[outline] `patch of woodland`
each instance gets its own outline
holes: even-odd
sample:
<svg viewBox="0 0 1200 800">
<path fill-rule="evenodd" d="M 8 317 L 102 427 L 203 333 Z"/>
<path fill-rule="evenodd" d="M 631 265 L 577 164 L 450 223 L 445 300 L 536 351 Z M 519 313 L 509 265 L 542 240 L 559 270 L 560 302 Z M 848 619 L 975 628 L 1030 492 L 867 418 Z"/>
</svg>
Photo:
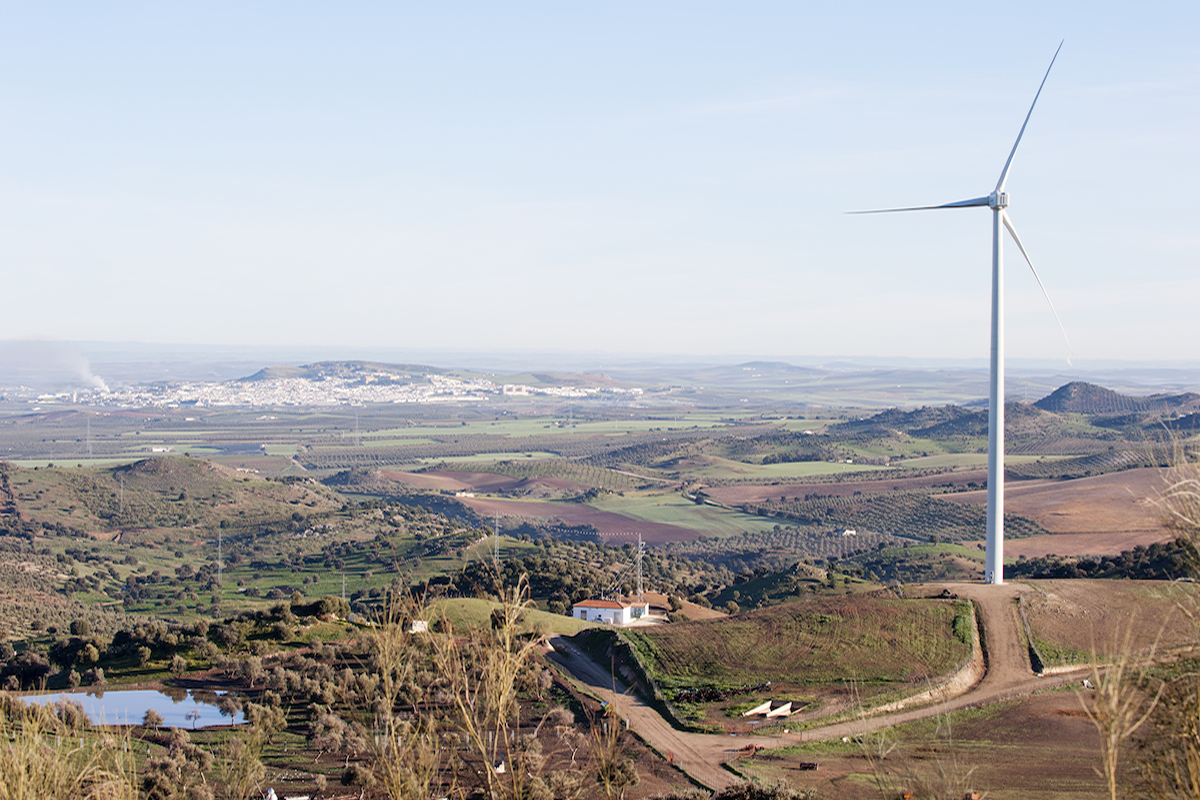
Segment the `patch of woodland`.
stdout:
<svg viewBox="0 0 1200 800">
<path fill-rule="evenodd" d="M 1015 563 L 1006 566 L 1006 573 L 1012 577 L 1051 579 L 1060 578 L 1089 578 L 1174 581 L 1191 576 L 1194 564 L 1193 557 L 1186 540 L 1178 539 L 1172 541 L 1141 545 L 1113 556 L 1089 556 L 1079 557 L 1051 555 L 1033 558 L 1019 557 Z"/>
</svg>

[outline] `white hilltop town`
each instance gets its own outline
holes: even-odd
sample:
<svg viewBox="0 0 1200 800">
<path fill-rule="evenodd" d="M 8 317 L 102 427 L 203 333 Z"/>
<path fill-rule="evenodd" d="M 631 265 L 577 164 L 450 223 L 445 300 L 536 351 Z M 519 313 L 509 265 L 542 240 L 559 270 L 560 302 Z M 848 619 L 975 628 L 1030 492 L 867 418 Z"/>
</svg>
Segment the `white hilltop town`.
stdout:
<svg viewBox="0 0 1200 800">
<path fill-rule="evenodd" d="M 83 391 L 35 395 L 28 400 L 42 404 L 69 403 L 106 407 L 140 408 L 144 407 L 305 406 L 326 406 L 384 404 L 477 402 L 500 396 L 542 396 L 566 398 L 581 398 L 593 396 L 637 396 L 643 392 L 640 388 L 555 386 L 498 383 L 482 378 L 462 378 L 433 373 L 414 374 L 385 371 L 357 371 L 351 374 L 267 378 L 218 382 L 170 382 L 112 389 L 102 385 Z"/>
</svg>

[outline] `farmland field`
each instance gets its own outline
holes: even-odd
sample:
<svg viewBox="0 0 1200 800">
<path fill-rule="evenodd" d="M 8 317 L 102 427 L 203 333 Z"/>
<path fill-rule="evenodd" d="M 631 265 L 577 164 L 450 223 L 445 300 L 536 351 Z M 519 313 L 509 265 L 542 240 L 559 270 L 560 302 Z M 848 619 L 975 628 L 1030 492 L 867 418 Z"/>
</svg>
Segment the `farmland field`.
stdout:
<svg viewBox="0 0 1200 800">
<path fill-rule="evenodd" d="M 859 800 L 880 795 L 879 779 L 895 790 L 895 797 L 919 782 L 959 790 L 942 796 L 960 798 L 973 789 L 994 800 L 1089 800 L 1106 795 L 1107 788 L 1092 767 L 1098 763 L 1099 738 L 1082 711 L 1075 693 L 1058 691 L 1030 696 L 897 727 L 888 734 L 869 737 L 860 742 L 812 742 L 762 753 L 735 761 L 739 773 L 770 785 L 781 783 L 798 789 L 815 788 L 823 800 Z M 804 771 L 798 768 L 801 762 L 819 763 L 818 771 Z M 894 746 L 881 761 L 879 751 Z M 875 757 L 878 776 L 867 756 Z"/>
<path fill-rule="evenodd" d="M 14 646 L 8 677 L 15 677 L 18 652 L 65 659 L 43 676 L 58 687 L 95 681 L 94 664 L 114 683 L 165 674 L 172 655 L 242 692 L 236 673 L 278 664 L 338 674 L 370 670 L 368 655 L 349 651 L 395 588 L 422 592 L 462 633 L 491 631 L 494 593 L 527 578 L 538 610 L 526 609 L 523 630 L 571 634 L 587 626 L 563 614 L 582 599 L 631 595 L 640 572 L 664 623 L 626 633 L 666 695 L 689 687 L 729 690 L 721 700 L 669 698 L 685 716 L 740 734 L 773 727 L 736 718 L 743 703 L 789 699 L 806 705 L 787 724 L 795 740 L 820 718 L 850 715 L 855 705 L 911 694 L 966 662 L 968 607 L 955 599 L 901 599 L 922 579 L 980 579 L 986 415 L 979 406 L 815 409 L 817 396 L 871 405 L 972 391 L 978 377 L 949 389 L 927 375 L 916 389 L 861 376 L 840 376 L 806 396 L 770 375 L 776 364 L 725 370 L 730 383 L 714 389 L 709 375 L 616 398 L 491 397 L 437 405 L 249 408 L 204 406 L 116 411 L 62 402 L 47 411 L 0 401 L 0 515 L 0 597 L 10 611 L 4 630 Z M 1032 403 L 1011 406 L 1008 505 L 1009 556 L 1111 552 L 1171 536 L 1150 506 L 1169 447 L 1163 437 L 1197 403 L 1195 397 L 1138 403 L 1106 399 L 1105 412 Z M 1060 797 L 1094 796 L 1088 728 L 1069 693 L 1052 693 L 956 716 L 954 742 L 936 740 L 942 721 L 902 728 L 895 771 L 948 758 L 979 764 L 980 788 L 999 798 L 1032 796 L 1036 778 L 1052 773 Z M 1197 600 L 1194 584 L 1129 580 L 1011 581 L 1040 657 L 1052 665 L 1078 664 L 1093 648 L 1111 652 L 1114 637 L 1136 613 L 1134 647 L 1145 652 L 1164 619 L 1163 648 L 1189 644 L 1195 630 L 1176 610 Z M 860 744 L 833 742 L 739 761 L 739 773 L 807 786 L 794 761 L 821 760 L 821 797 L 860 797 L 873 791 Z M 154 625 L 204 625 L 154 642 L 145 666 L 106 637 L 147 619 Z M 311 762 L 305 734 L 333 700 L 290 695 L 288 746 Z M 547 696 L 530 681 L 529 708 L 576 702 L 555 687 Z M 1132 552 L 1119 559 L 1133 578 L 1149 571 L 1151 559 Z M 324 753 L 334 783 L 356 756 Z M 97 653 L 67 649 L 90 626 Z M 644 775 L 671 768 L 646 754 L 638 764 Z M 640 560 L 631 544 L 640 532 L 649 546 Z M 321 620 L 304 609 L 315 605 L 335 609 Z"/>
<path fill-rule="evenodd" d="M 1195 626 L 1187 617 L 1200 597 L 1196 584 L 1155 581 L 1117 581 L 1078 579 L 1030 581 L 1031 591 L 1022 594 L 1021 605 L 1043 658 L 1048 665 L 1087 663 L 1093 651 L 1107 658 L 1124 647 L 1126 631 L 1130 632 L 1130 648 L 1137 653 L 1147 653 L 1156 645 L 1161 652 L 1195 644 Z"/>
<path fill-rule="evenodd" d="M 1145 546 L 1170 539 L 1170 534 L 1159 531 L 1145 531 L 1139 532 L 1112 531 L 1089 533 L 1057 533 L 1041 535 L 1005 542 L 1006 562 L 1016 557 L 1035 558 L 1051 555 L 1070 556 L 1096 556 L 1115 555 L 1139 546 Z"/>
<path fill-rule="evenodd" d="M 689 529 L 701 535 L 718 537 L 735 535 L 747 532 L 763 532 L 771 529 L 777 524 L 775 520 L 704 504 L 698 504 L 675 492 L 660 492 L 648 491 L 624 496 L 604 495 L 590 502 L 590 506 L 599 510 L 620 514 L 637 521 L 668 524 Z"/>
<path fill-rule="evenodd" d="M 464 491 L 488 493 L 507 492 L 532 484 L 542 484 L 556 488 L 578 490 L 587 488 L 586 484 L 580 484 L 548 477 L 541 477 L 530 480 L 521 480 L 492 472 L 476 472 L 443 470 L 421 473 L 414 473 L 386 470 L 382 474 L 391 479 L 421 489 L 430 489 L 438 491 Z"/>
<path fill-rule="evenodd" d="M 764 502 L 787 497 L 798 499 L 811 492 L 826 497 L 845 497 L 861 494 L 905 490 L 943 491 L 949 489 L 955 491 L 965 491 L 973 482 L 977 487 L 986 483 L 986 469 L 960 472 L 925 474 L 897 473 L 891 477 L 851 479 L 817 485 L 810 483 L 742 484 L 705 487 L 705 494 L 728 505 L 739 505 L 749 502 Z"/>
<path fill-rule="evenodd" d="M 544 520 L 557 520 L 569 526 L 594 526 L 604 540 L 635 541 L 640 532 L 644 541 L 650 544 L 692 540 L 701 534 L 690 529 L 674 525 L 636 520 L 623 515 L 599 510 L 582 503 L 555 503 L 540 501 L 512 500 L 476 497 L 472 498 L 463 497 L 459 501 L 485 517 L 498 515 L 520 519 L 529 518 Z"/>
<path fill-rule="evenodd" d="M 663 689 L 705 686 L 721 688 L 772 682 L 773 690 L 788 691 L 854 681 L 870 685 L 915 684 L 947 674 L 961 667 L 970 656 L 970 645 L 953 636 L 954 618 L 965 611 L 963 605 L 948 601 L 908 600 L 876 594 L 806 601 L 749 612 L 723 620 L 630 630 L 628 635 Z"/>
<path fill-rule="evenodd" d="M 710 457 L 704 465 L 693 468 L 689 472 L 697 477 L 710 480 L 733 479 L 786 479 L 835 474 L 880 470 L 887 469 L 879 466 L 830 462 L 800 462 L 773 464 L 753 464 L 716 457 Z"/>
<path fill-rule="evenodd" d="M 1011 555 L 1041 556 L 1046 554 L 1077 555 L 1116 553 L 1137 546 L 1174 538 L 1151 501 L 1162 487 L 1162 473 L 1156 469 L 1143 468 L 1065 481 L 1009 481 L 1006 485 L 1005 507 L 1008 512 L 1032 519 L 1052 534 L 1012 542 Z M 977 491 L 944 495 L 949 502 L 986 505 L 986 492 Z"/>
</svg>

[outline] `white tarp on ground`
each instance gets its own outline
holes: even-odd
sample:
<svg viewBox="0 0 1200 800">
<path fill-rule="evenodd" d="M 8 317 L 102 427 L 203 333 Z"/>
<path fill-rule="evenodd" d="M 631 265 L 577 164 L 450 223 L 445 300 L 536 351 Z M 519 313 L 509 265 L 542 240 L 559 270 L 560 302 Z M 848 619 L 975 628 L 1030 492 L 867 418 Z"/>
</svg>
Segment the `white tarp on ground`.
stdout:
<svg viewBox="0 0 1200 800">
<path fill-rule="evenodd" d="M 743 716 L 750 716 L 769 713 L 772 701 L 768 701 L 743 713 Z"/>
<path fill-rule="evenodd" d="M 792 708 L 792 702 L 787 702 L 781 706 L 768 712 L 766 716 L 769 718 L 790 716 Z"/>
</svg>

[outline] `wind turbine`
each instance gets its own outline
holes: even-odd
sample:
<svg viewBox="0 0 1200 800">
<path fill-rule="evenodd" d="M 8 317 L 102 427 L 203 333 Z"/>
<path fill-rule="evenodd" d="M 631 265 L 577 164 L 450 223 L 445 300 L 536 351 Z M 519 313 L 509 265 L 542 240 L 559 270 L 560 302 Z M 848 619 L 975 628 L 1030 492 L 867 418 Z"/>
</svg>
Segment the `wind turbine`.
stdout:
<svg viewBox="0 0 1200 800">
<path fill-rule="evenodd" d="M 856 214 L 868 214 L 987 206 L 993 211 L 989 417 L 988 440 L 988 492 L 987 505 L 985 581 L 990 584 L 1003 584 L 1004 446 L 1004 363 L 1003 230 L 1007 230 L 1031 269 L 1065 337 L 1066 331 L 1051 302 L 1048 294 L 1006 211 L 1009 201 L 1005 186 L 1014 157 L 1039 97 L 1063 43 L 1060 42 L 1023 123 L 994 190 L 986 196 L 937 205 L 850 212 Z"/>
</svg>

